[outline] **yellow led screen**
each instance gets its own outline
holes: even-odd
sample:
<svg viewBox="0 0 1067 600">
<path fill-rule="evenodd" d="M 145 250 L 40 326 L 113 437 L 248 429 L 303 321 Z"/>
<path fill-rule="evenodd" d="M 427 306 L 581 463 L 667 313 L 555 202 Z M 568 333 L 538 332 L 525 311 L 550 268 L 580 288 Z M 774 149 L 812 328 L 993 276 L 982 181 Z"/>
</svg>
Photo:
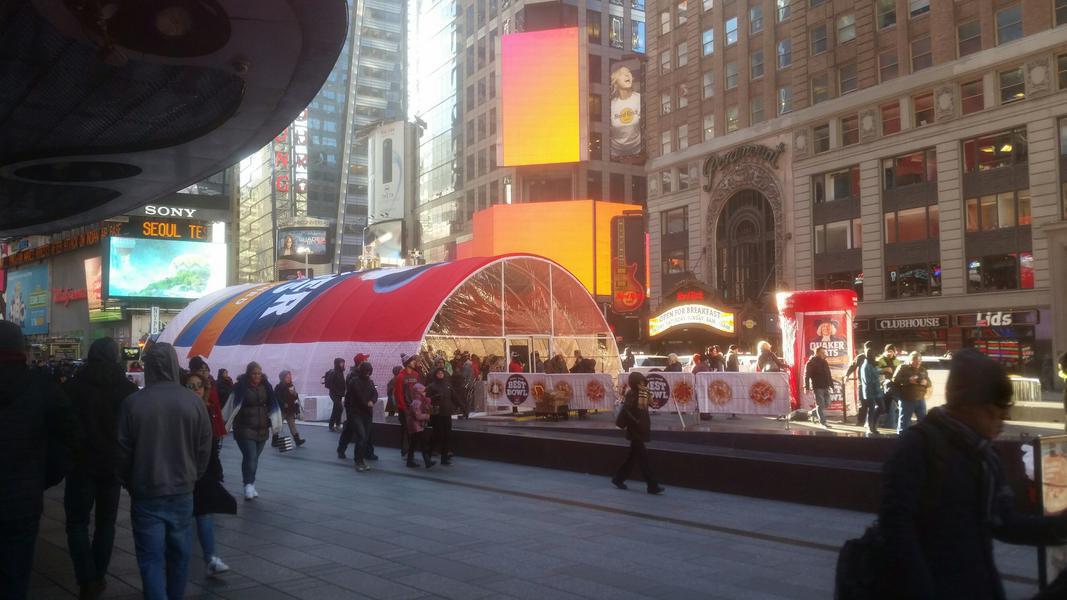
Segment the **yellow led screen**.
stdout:
<svg viewBox="0 0 1067 600">
<path fill-rule="evenodd" d="M 577 27 L 514 34 L 501 37 L 501 88 L 502 166 L 511 166 L 574 162 L 581 160 L 580 105 L 579 37 Z"/>
</svg>

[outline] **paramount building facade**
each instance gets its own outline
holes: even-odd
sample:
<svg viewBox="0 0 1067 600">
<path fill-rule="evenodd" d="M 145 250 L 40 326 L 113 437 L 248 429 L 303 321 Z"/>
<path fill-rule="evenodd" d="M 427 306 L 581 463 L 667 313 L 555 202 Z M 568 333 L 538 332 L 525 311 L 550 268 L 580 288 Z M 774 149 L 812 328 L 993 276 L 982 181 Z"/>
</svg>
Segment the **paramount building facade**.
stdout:
<svg viewBox="0 0 1067 600">
<path fill-rule="evenodd" d="M 650 144 L 648 199 L 652 305 L 666 304 L 695 281 L 714 291 L 707 304 L 733 313 L 739 342 L 778 336 L 774 292 L 793 289 L 854 289 L 860 298 L 855 338 L 936 355 L 964 347 L 977 347 L 1019 372 L 1034 371 L 1041 360 L 1067 350 L 1067 303 L 1053 301 L 1067 293 L 1067 3 L 1053 0 L 928 2 L 923 0 L 690 2 L 648 2 L 649 26 L 646 134 Z"/>
</svg>

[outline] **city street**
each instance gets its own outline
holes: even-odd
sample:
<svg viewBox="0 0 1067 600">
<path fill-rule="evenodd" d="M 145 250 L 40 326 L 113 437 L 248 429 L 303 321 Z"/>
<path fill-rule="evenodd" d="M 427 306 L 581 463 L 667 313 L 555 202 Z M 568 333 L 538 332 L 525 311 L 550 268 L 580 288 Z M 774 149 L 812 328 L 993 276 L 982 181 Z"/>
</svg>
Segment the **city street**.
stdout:
<svg viewBox="0 0 1067 600">
<path fill-rule="evenodd" d="M 454 467 L 405 469 L 396 449 L 382 447 L 370 473 L 356 473 L 351 462 L 336 459 L 336 436 L 321 425 L 300 424 L 308 444 L 286 455 L 267 447 L 260 463 L 257 485 L 262 497 L 249 503 L 240 499 L 239 453 L 229 437 L 222 451 L 227 487 L 239 500 L 238 516 L 215 516 L 219 553 L 233 571 L 206 579 L 195 541 L 187 598 L 281 598 L 337 599 L 344 598 L 531 598 L 539 600 L 571 598 L 831 598 L 837 547 L 847 538 L 858 536 L 872 515 L 670 487 L 664 496 L 651 497 L 634 481 L 627 492 L 614 489 L 605 478 L 456 457 Z M 66 545 L 61 486 L 47 492 L 30 598 L 41 600 L 77 597 Z M 140 598 L 140 583 L 124 496 L 105 598 Z M 998 544 L 998 560 L 1010 598 L 1027 598 L 1035 592 L 1036 551 Z"/>
</svg>

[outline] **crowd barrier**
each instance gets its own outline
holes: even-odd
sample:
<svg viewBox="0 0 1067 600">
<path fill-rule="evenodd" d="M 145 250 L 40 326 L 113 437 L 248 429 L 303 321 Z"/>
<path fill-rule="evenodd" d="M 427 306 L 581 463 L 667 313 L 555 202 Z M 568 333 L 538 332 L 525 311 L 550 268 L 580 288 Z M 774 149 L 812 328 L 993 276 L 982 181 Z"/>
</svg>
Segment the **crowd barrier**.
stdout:
<svg viewBox="0 0 1067 600">
<path fill-rule="evenodd" d="M 752 372 L 703 372 L 698 374 L 666 372 L 654 372 L 646 375 L 649 384 L 650 410 L 687 413 L 778 416 L 790 413 L 790 390 L 787 372 L 756 373 Z M 626 382 L 627 372 L 619 375 L 620 390 Z"/>
<path fill-rule="evenodd" d="M 537 402 L 541 400 L 546 391 L 550 391 L 571 410 L 612 410 L 617 396 L 617 390 L 610 374 L 597 373 L 585 374 L 558 374 L 493 372 L 488 375 L 485 387 L 485 405 L 487 409 L 517 407 L 521 410 L 534 410 Z"/>
</svg>

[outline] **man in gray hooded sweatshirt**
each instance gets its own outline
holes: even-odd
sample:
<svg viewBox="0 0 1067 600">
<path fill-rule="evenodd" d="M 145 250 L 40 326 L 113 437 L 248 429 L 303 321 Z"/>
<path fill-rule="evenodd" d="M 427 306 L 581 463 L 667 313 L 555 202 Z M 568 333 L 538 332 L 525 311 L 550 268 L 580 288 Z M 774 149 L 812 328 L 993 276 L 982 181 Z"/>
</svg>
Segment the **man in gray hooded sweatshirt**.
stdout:
<svg viewBox="0 0 1067 600">
<path fill-rule="evenodd" d="M 136 552 L 145 599 L 179 599 L 183 597 L 188 572 L 193 518 L 193 491 L 196 481 L 206 472 L 211 452 L 212 433 L 209 416 L 201 399 L 179 383 L 179 371 L 176 353 L 170 344 L 160 343 L 152 346 L 144 356 L 146 387 L 126 398 L 122 405 L 118 423 L 117 476 L 131 495 L 131 518 Z"/>
</svg>

